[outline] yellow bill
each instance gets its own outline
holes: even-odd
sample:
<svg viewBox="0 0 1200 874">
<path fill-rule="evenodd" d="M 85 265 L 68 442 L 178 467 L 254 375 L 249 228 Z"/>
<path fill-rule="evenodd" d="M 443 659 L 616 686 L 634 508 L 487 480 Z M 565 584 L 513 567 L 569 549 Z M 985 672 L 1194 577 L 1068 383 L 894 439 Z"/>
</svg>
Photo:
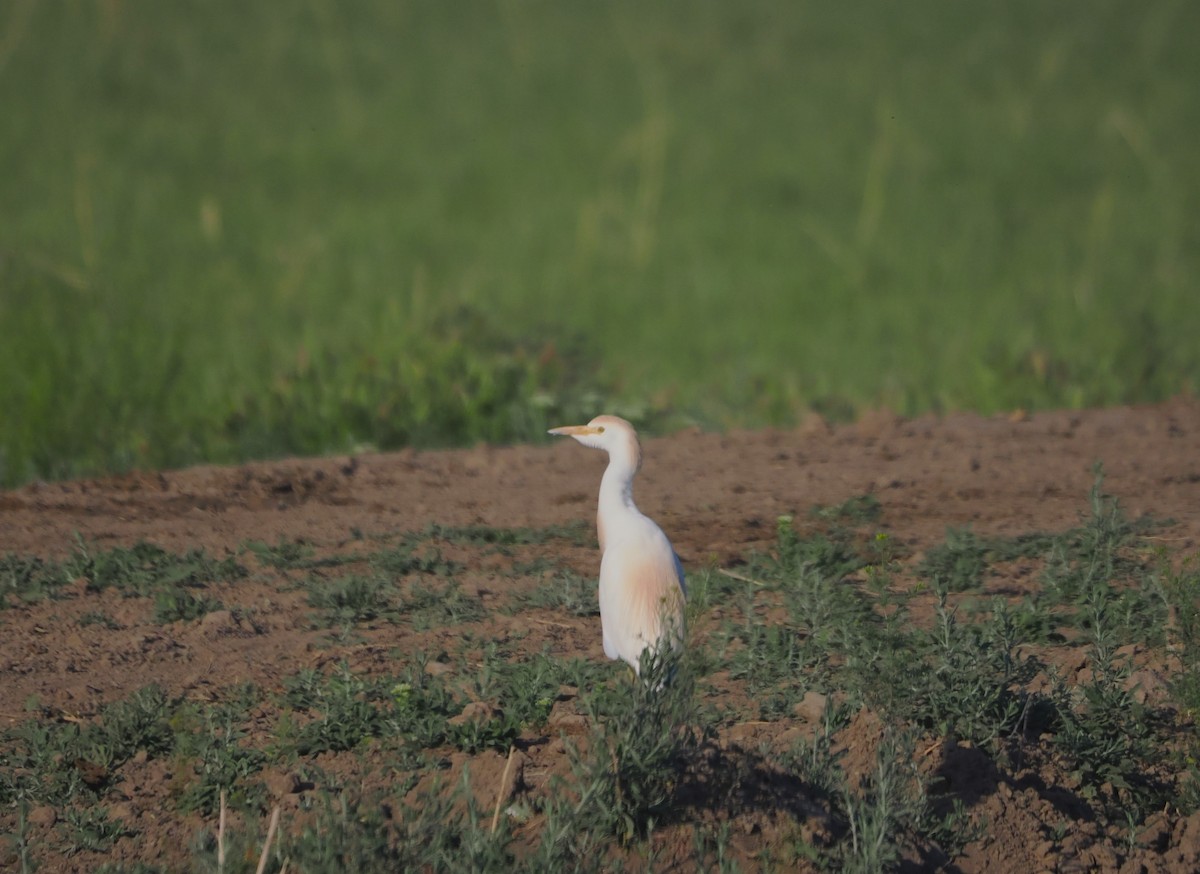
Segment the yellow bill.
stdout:
<svg viewBox="0 0 1200 874">
<path fill-rule="evenodd" d="M 593 435 L 603 433 L 604 428 L 590 425 L 574 425 L 572 426 L 562 426 L 551 429 L 547 432 L 552 435 L 565 436 L 580 436 Z"/>
</svg>

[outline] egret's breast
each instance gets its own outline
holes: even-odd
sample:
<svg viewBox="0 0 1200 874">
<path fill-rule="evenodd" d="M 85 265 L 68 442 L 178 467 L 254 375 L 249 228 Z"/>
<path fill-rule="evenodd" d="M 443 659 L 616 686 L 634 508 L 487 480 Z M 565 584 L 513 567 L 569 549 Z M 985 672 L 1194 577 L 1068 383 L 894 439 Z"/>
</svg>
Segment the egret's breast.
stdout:
<svg viewBox="0 0 1200 874">
<path fill-rule="evenodd" d="M 674 554 L 666 540 L 654 538 L 638 542 L 611 543 L 603 555 L 600 578 L 600 594 L 602 617 L 606 615 L 626 629 L 634 630 L 646 640 L 657 638 L 662 617 L 669 614 L 673 622 L 682 612 L 683 595 Z"/>
</svg>

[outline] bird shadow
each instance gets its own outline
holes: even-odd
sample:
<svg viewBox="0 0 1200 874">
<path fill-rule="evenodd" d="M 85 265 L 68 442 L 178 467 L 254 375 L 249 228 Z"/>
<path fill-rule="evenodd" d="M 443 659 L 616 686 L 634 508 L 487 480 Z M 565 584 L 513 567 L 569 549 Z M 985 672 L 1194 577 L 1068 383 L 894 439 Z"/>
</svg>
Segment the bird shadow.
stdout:
<svg viewBox="0 0 1200 874">
<path fill-rule="evenodd" d="M 782 827 L 784 840 L 793 840 L 820 854 L 836 854 L 838 845 L 850 838 L 851 826 L 835 790 L 803 777 L 782 766 L 777 755 L 733 743 L 725 745 L 712 742 L 700 745 L 676 784 L 674 816 L 681 822 L 737 820 L 750 832 Z M 907 846 L 895 869 L 902 872 L 939 870 L 955 874 L 959 869 L 939 846 L 925 842 L 905 842 Z"/>
<path fill-rule="evenodd" d="M 762 752 L 737 745 L 706 742 L 699 747 L 681 772 L 675 793 L 675 809 L 680 821 L 708 818 L 715 820 L 746 819 L 753 825 L 789 821 L 801 824 L 806 838 L 819 844 L 833 844 L 845 833 L 845 827 L 834 814 L 829 793 L 819 786 L 781 768 Z"/>
</svg>

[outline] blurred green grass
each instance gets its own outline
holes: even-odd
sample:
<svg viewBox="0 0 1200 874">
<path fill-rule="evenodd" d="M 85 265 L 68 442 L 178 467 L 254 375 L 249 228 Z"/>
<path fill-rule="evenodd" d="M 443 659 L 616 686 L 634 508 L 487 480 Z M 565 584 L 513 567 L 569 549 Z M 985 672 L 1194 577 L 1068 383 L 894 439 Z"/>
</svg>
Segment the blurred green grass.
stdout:
<svg viewBox="0 0 1200 874">
<path fill-rule="evenodd" d="M 654 426 L 790 423 L 812 408 L 840 418 L 873 404 L 902 411 L 1093 405 L 1154 400 L 1196 388 L 1200 371 L 1200 211 L 1198 5 L 1181 0 L 976 4 L 932 2 L 682 4 L 502 2 L 145 3 L 9 0 L 0 18 L 0 482 L 291 453 L 532 439 L 549 423 L 613 410 Z"/>
</svg>

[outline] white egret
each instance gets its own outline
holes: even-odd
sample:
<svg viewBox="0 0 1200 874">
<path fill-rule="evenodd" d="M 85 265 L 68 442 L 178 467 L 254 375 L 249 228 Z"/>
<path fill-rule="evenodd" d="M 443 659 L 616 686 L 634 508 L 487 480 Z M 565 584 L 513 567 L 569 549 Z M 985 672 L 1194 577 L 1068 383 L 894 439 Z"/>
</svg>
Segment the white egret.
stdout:
<svg viewBox="0 0 1200 874">
<path fill-rule="evenodd" d="M 548 431 L 554 435 L 569 436 L 588 447 L 605 450 L 610 458 L 600 485 L 597 518 L 597 532 L 602 555 L 599 579 L 599 596 L 604 652 L 609 659 L 624 659 L 638 674 L 641 655 L 645 649 L 667 645 L 678 648 L 682 641 L 686 592 L 682 566 L 667 537 L 656 523 L 638 510 L 632 496 L 632 481 L 641 465 L 642 455 L 637 433 L 629 422 L 616 416 L 600 415 L 585 425 L 558 427 Z"/>
</svg>

